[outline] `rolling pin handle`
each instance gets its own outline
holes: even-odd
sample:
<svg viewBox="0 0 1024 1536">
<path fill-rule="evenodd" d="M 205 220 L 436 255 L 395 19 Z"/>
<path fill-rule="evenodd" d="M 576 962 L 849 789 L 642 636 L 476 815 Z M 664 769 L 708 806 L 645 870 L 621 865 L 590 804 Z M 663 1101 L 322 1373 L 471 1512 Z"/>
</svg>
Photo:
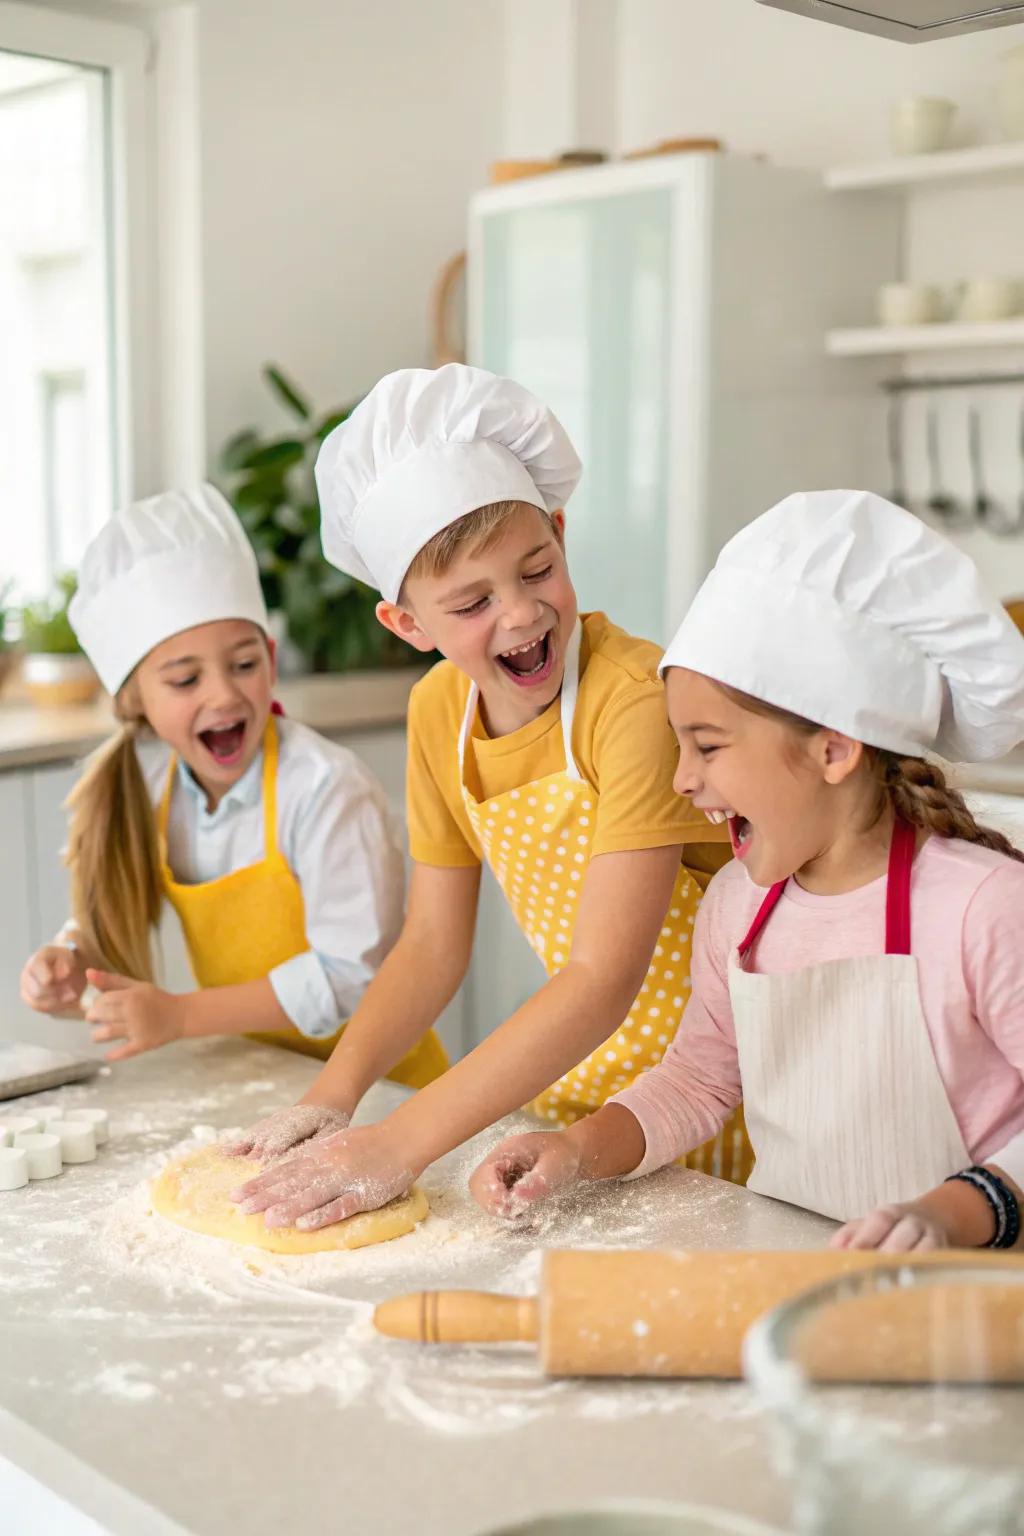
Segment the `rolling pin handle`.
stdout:
<svg viewBox="0 0 1024 1536">
<path fill-rule="evenodd" d="M 469 1291 L 431 1291 L 397 1297 L 380 1304 L 374 1311 L 374 1324 L 378 1332 L 393 1338 L 429 1343 L 533 1342 L 538 1338 L 537 1302 L 529 1298 Z"/>
</svg>

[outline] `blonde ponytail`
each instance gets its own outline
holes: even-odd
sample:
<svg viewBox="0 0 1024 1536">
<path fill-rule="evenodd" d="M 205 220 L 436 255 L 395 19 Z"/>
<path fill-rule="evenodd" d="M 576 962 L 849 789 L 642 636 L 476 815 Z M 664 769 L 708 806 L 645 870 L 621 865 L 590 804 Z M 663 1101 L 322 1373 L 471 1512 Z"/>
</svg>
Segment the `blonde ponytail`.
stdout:
<svg viewBox="0 0 1024 1536">
<path fill-rule="evenodd" d="M 144 720 L 132 706 L 134 690 L 130 680 L 116 697 L 115 710 L 122 722 L 118 732 L 91 755 L 66 804 L 71 816 L 66 860 L 71 874 L 72 911 L 87 954 L 100 957 L 104 965 L 136 980 L 153 981 L 155 972 L 151 937 L 161 915 L 162 887 L 156 824 L 147 787 L 137 758 L 135 741 Z"/>
<path fill-rule="evenodd" d="M 931 762 L 913 757 L 905 757 L 880 749 L 877 758 L 882 784 L 897 814 L 912 825 L 942 837 L 960 839 L 1001 853 L 1023 863 L 1024 852 L 1015 847 L 1006 836 L 996 830 L 980 826 L 960 793 L 949 786 L 941 769 Z"/>
</svg>

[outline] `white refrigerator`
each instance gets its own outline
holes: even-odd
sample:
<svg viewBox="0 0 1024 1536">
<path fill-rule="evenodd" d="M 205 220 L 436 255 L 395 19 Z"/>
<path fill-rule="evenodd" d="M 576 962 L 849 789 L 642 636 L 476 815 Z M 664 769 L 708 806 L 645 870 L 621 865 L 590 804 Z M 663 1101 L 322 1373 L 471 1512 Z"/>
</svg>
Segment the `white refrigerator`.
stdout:
<svg viewBox="0 0 1024 1536">
<path fill-rule="evenodd" d="M 665 156 L 543 175 L 483 191 L 471 201 L 469 225 L 469 360 L 522 382 L 554 407 L 582 456 L 585 474 L 568 508 L 570 563 L 583 608 L 603 608 L 622 626 L 659 641 L 667 639 L 723 543 L 733 532 L 791 490 L 885 482 L 878 367 L 825 357 L 825 330 L 859 322 L 898 264 L 899 202 L 881 197 L 841 199 L 825 192 L 820 175 L 718 152 Z"/>
</svg>

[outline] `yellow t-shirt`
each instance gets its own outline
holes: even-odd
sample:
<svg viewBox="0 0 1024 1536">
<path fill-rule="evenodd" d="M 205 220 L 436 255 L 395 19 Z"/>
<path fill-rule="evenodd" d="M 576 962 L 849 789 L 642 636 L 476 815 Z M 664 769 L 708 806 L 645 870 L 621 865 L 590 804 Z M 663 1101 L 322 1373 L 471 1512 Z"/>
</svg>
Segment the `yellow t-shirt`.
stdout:
<svg viewBox="0 0 1024 1536">
<path fill-rule="evenodd" d="M 651 642 L 628 635 L 602 613 L 584 614 L 580 660 L 581 674 L 572 734 L 574 760 L 597 794 L 598 811 L 592 855 L 686 844 L 684 862 L 702 888 L 731 855 L 727 829 L 714 827 L 671 787 L 679 751 L 667 719 L 663 685 L 656 672 L 662 650 Z M 470 686 L 469 679 L 446 660 L 436 665 L 411 691 L 408 722 L 407 808 L 411 853 L 419 863 L 445 867 L 471 866 L 481 861 L 481 852 L 464 807 L 459 776 L 458 739 Z M 490 739 L 477 715 L 466 748 L 466 783 L 477 799 L 488 799 L 559 771 L 565 766 L 558 697 L 541 716 L 513 733 Z"/>
</svg>

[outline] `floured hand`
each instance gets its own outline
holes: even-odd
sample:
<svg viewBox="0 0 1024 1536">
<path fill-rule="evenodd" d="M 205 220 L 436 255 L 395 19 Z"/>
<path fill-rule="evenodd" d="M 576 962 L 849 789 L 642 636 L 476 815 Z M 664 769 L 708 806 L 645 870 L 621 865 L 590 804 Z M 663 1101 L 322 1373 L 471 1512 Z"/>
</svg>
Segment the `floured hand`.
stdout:
<svg viewBox="0 0 1024 1536">
<path fill-rule="evenodd" d="M 230 1195 L 246 1214 L 263 1212 L 269 1227 L 295 1226 L 300 1230 L 315 1230 L 364 1211 L 375 1210 L 407 1191 L 413 1181 L 414 1173 L 385 1122 L 315 1139 L 315 1145 L 273 1166 Z"/>
<path fill-rule="evenodd" d="M 563 1194 L 575 1187 L 580 1177 L 580 1153 L 576 1142 L 564 1133 L 538 1132 L 510 1137 L 501 1142 L 475 1170 L 469 1181 L 470 1192 L 483 1209 L 506 1220 L 514 1220 L 526 1214 L 530 1208 Z"/>
<path fill-rule="evenodd" d="M 951 1247 L 951 1237 L 947 1224 L 936 1214 L 912 1202 L 881 1207 L 868 1215 L 848 1223 L 833 1235 L 829 1246 L 837 1249 L 870 1250 L 897 1253 L 932 1251 Z"/>
<path fill-rule="evenodd" d="M 278 1158 L 292 1149 L 313 1141 L 319 1141 L 346 1129 L 351 1118 L 347 1112 L 324 1105 L 299 1103 L 274 1112 L 243 1132 L 224 1138 L 219 1145 L 227 1156 L 244 1156 L 260 1161 Z"/>
<path fill-rule="evenodd" d="M 35 952 L 25 964 L 20 979 L 20 995 L 23 1002 L 36 1011 L 56 1015 L 81 1016 L 81 997 L 87 983 L 84 963 L 77 951 L 61 945 L 54 944 L 45 946 Z"/>
</svg>

